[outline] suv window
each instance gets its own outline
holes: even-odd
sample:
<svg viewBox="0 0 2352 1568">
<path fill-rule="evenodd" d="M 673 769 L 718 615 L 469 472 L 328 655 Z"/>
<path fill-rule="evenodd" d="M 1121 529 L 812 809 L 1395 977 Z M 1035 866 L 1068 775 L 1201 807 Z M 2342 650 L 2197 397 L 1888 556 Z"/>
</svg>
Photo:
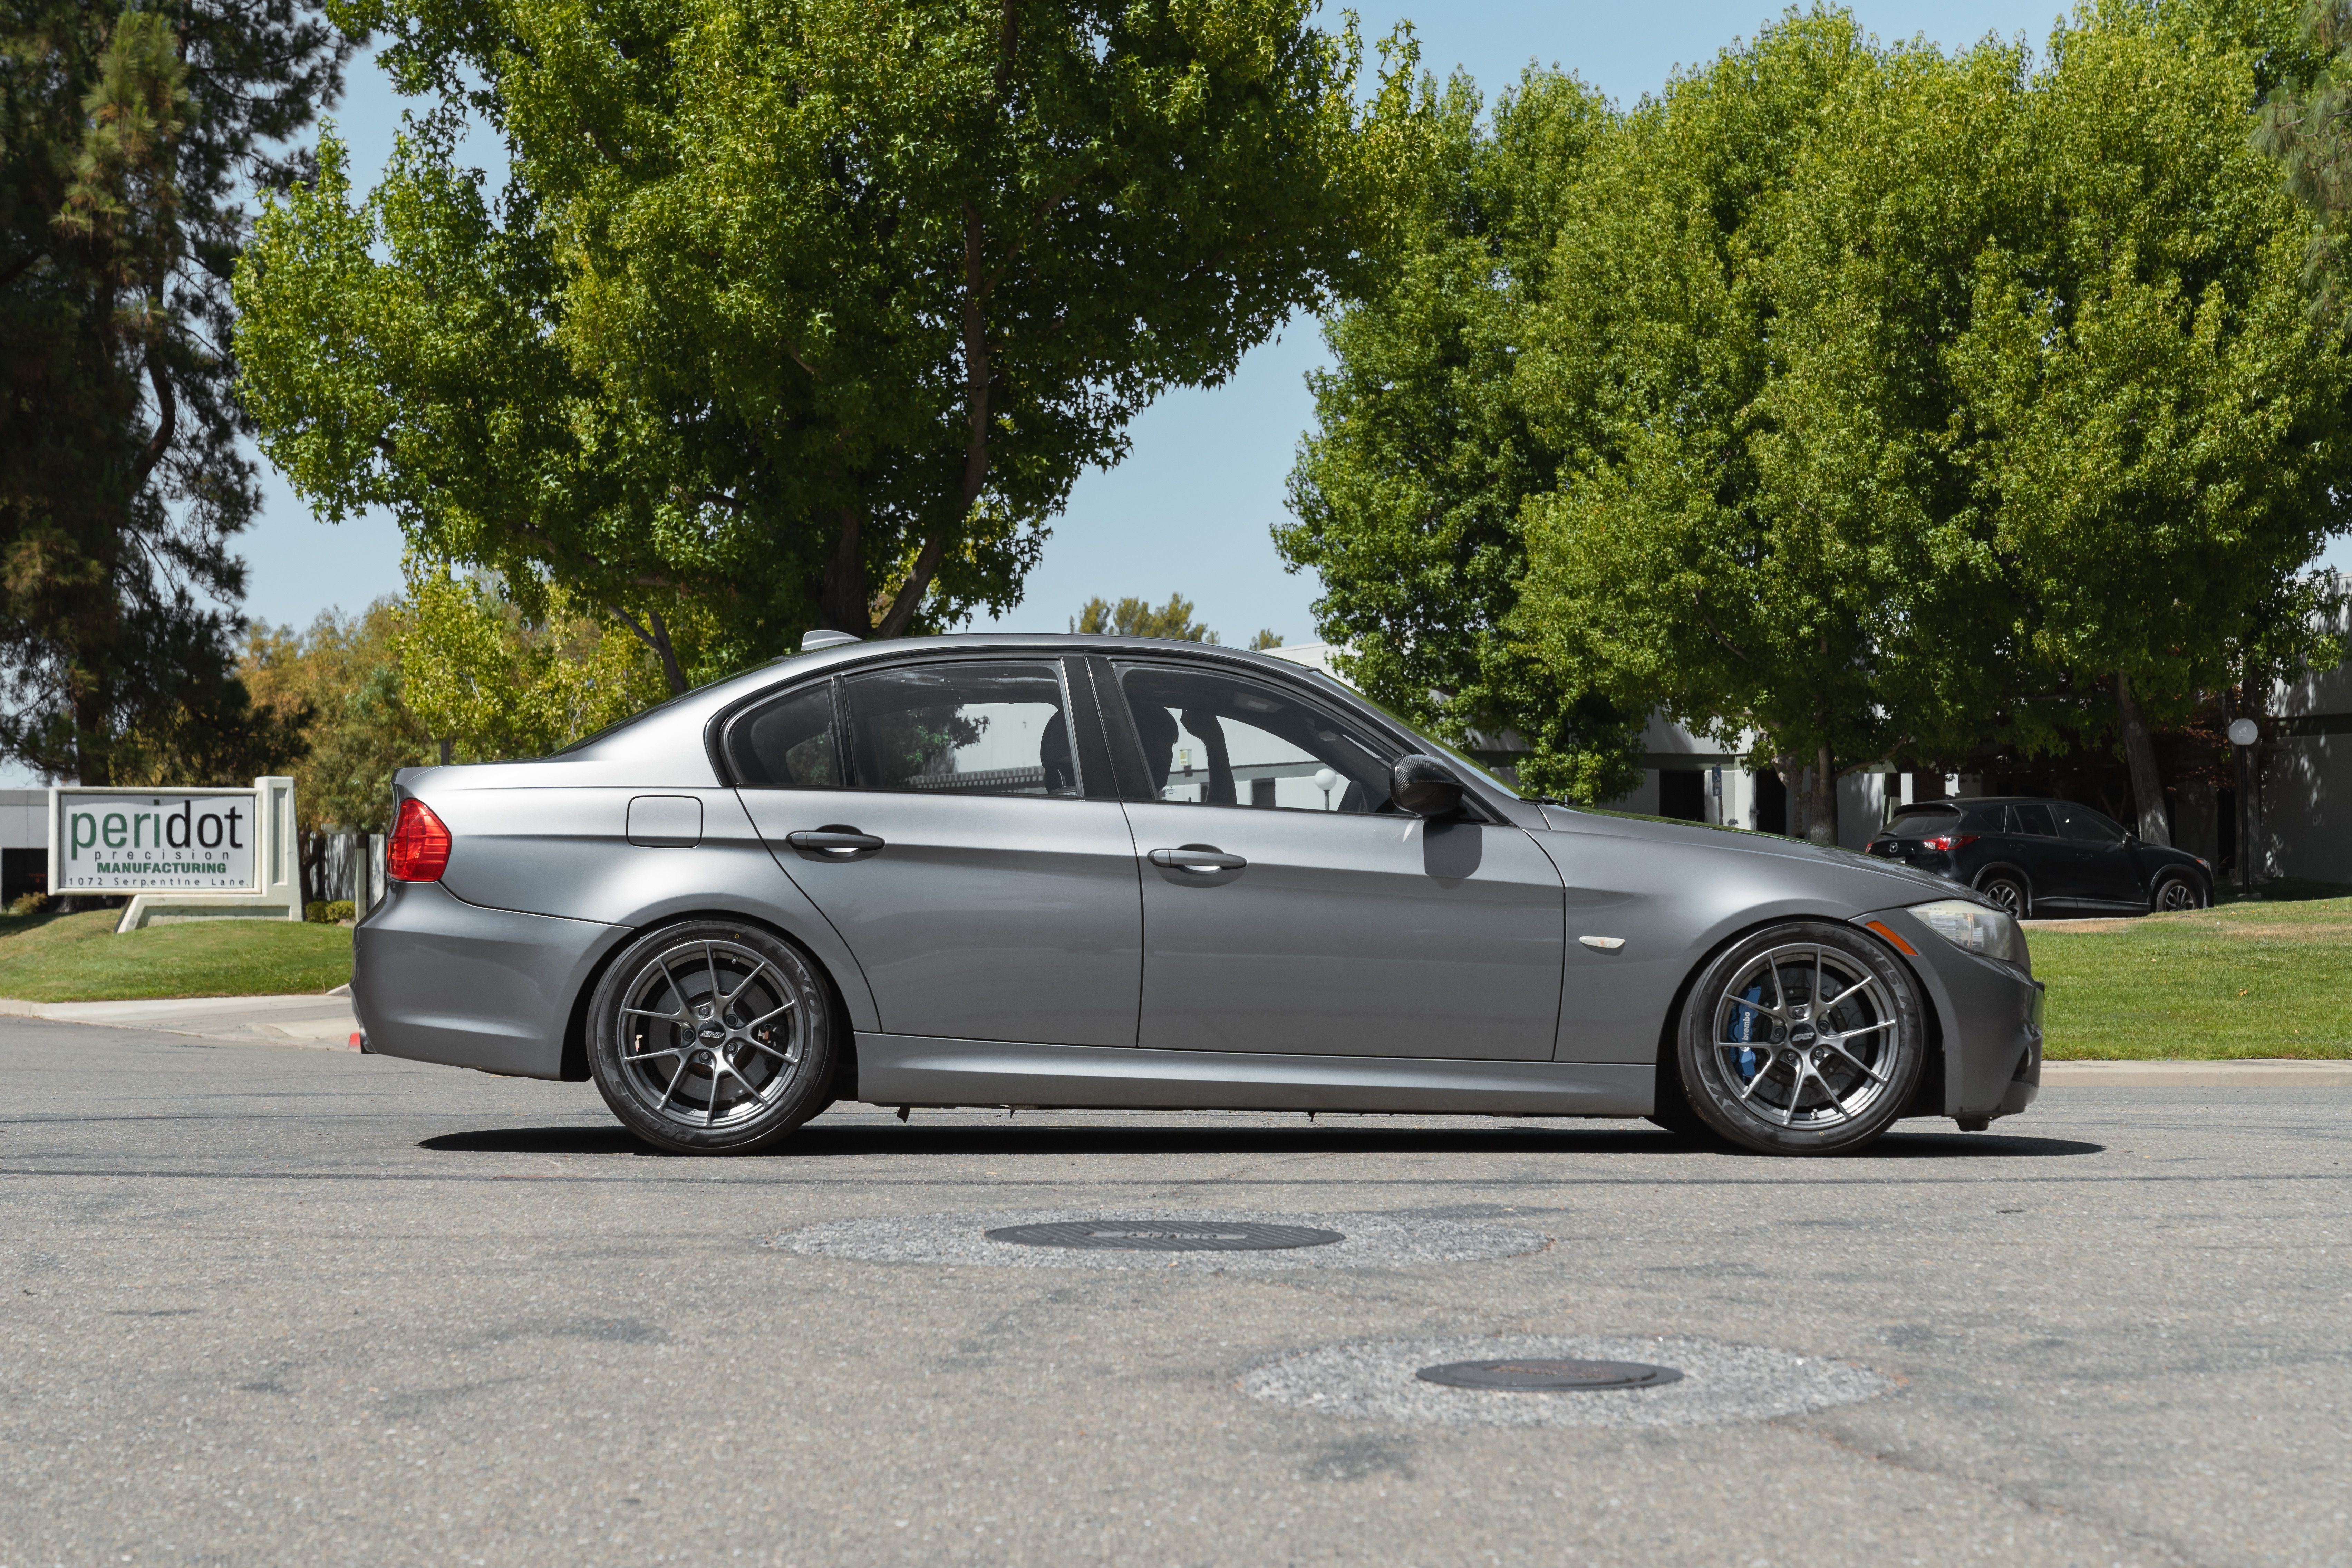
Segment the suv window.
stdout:
<svg viewBox="0 0 2352 1568">
<path fill-rule="evenodd" d="M 1217 671 L 1181 670 L 1160 666 L 1117 665 L 1116 669 L 1140 742 L 1152 799 L 1168 802 L 1369 814 L 1387 807 L 1390 751 L 1341 723 L 1323 709 L 1275 687 Z"/>
<path fill-rule="evenodd" d="M 925 663 L 849 676 L 843 682 L 848 730 L 851 775 L 857 789 L 1045 796 L 1075 796 L 1081 791 L 1058 665 L 1051 662 L 973 662 Z"/>
<path fill-rule="evenodd" d="M 2099 813 L 2072 803 L 2054 803 L 2052 808 L 2057 819 L 2061 837 L 2068 839 L 2102 843 L 2119 843 L 2125 835 L 2120 826 Z"/>
<path fill-rule="evenodd" d="M 829 679 L 771 700 L 733 719 L 726 730 L 725 750 L 737 780 L 747 785 L 775 787 L 839 787 L 843 780 L 835 736 L 832 687 Z"/>
<path fill-rule="evenodd" d="M 1888 829 L 1895 837 L 1905 839 L 1920 839 L 1949 832 L 1958 825 L 1960 813 L 1958 807 L 1941 804 L 1928 804 L 1902 808 Z"/>
<path fill-rule="evenodd" d="M 2056 828 L 2049 805 L 2039 802 L 2012 804 L 2008 809 L 2011 821 L 2011 831 L 2025 836 L 2056 837 Z"/>
</svg>

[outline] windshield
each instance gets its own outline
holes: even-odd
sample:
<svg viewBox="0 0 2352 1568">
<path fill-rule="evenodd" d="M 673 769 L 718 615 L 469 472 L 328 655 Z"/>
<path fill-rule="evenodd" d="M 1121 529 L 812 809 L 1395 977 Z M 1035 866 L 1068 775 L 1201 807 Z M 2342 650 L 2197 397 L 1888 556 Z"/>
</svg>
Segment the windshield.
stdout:
<svg viewBox="0 0 2352 1568">
<path fill-rule="evenodd" d="M 1439 756 L 1465 769 L 1494 788 L 1515 800 L 1528 798 L 1489 769 L 1449 745 L 1431 736 L 1387 707 L 1323 670 L 1302 667 L 1306 676 L 1371 708 L 1422 743 L 1429 754 Z"/>
</svg>

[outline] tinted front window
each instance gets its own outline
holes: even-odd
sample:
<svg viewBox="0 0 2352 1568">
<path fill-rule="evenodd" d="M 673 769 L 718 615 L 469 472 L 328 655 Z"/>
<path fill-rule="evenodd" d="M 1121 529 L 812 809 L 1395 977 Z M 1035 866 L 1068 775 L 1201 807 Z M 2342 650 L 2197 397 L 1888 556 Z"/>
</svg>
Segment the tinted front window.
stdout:
<svg viewBox="0 0 2352 1568">
<path fill-rule="evenodd" d="M 2012 823 L 2011 831 L 2026 836 L 2054 837 L 2056 830 L 2050 805 L 2038 802 L 2014 804 L 2010 808 Z"/>
<path fill-rule="evenodd" d="M 824 681 L 764 703 L 738 717 L 727 729 L 727 752 L 738 780 L 748 785 L 776 787 L 838 787 L 843 781 L 835 733 L 831 682 Z"/>
<path fill-rule="evenodd" d="M 1080 788 L 1057 665 L 1046 662 L 942 662 L 851 676 L 845 681 L 853 781 L 857 788 L 935 793 L 1075 796 Z"/>
<path fill-rule="evenodd" d="M 1120 665 L 1118 679 L 1134 721 L 1154 799 L 1170 802 L 1360 813 L 1374 812 L 1387 804 L 1389 751 L 1334 719 L 1328 711 L 1271 686 L 1213 671 Z"/>
<path fill-rule="evenodd" d="M 2123 830 L 2111 820 L 2086 807 L 2070 803 L 2057 803 L 2051 808 L 2058 820 L 2060 837 L 2070 839 L 2099 843 L 2116 843 L 2123 838 Z"/>
</svg>

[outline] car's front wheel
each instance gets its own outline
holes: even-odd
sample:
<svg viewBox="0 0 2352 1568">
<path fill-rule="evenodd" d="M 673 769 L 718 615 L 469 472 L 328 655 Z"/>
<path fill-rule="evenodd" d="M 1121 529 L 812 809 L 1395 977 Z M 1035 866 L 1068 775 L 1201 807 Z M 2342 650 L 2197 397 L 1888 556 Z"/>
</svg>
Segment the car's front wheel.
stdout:
<svg viewBox="0 0 2352 1568">
<path fill-rule="evenodd" d="M 1834 922 L 1784 922 L 1734 943 L 1710 963 L 1687 995 L 1678 1034 L 1680 1076 L 1692 1110 L 1714 1131 L 1748 1149 L 1772 1153 L 1831 1153 L 1853 1150 L 1878 1137 L 1901 1114 L 1918 1083 L 1927 1045 L 1916 987 L 1892 952 L 1867 936 Z"/>
<path fill-rule="evenodd" d="M 2210 901 L 2202 887 L 2187 873 L 2174 872 L 2160 879 L 2151 898 L 2151 912 L 2174 912 L 2203 909 Z"/>
<path fill-rule="evenodd" d="M 611 963 L 592 997 L 587 1023 L 590 1073 L 609 1107 L 638 1137 L 679 1152 L 743 1152 L 768 1146 L 824 1109 L 833 1071 L 835 1034 L 827 990 L 810 962 L 790 944 L 757 928 L 728 922 L 693 921 L 659 928 L 637 939 Z"/>
</svg>

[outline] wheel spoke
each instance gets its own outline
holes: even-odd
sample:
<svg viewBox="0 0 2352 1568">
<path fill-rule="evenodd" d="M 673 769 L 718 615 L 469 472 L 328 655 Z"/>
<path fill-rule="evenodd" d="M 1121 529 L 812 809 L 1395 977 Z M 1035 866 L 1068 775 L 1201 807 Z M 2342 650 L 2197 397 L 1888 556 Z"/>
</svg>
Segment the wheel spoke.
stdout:
<svg viewBox="0 0 2352 1568">
<path fill-rule="evenodd" d="M 1825 1038 L 1824 1044 L 1848 1062 L 1874 1080 L 1883 1084 L 1889 1081 L 1886 1077 L 1846 1050 L 1842 1038 Z"/>
<path fill-rule="evenodd" d="M 676 1089 L 687 1072 L 688 1064 L 681 1053 L 677 1068 L 665 1090 L 661 1100 L 657 1104 L 656 1110 L 667 1108 L 674 1095 Z"/>
<path fill-rule="evenodd" d="M 682 1016 L 690 1016 L 691 1009 L 683 988 L 668 970 L 667 966 L 666 955 L 656 955 L 655 962 L 677 1000 Z"/>
<path fill-rule="evenodd" d="M 797 1059 L 794 1056 L 754 1037 L 746 1036 L 743 1042 L 754 1048 L 764 1052 L 789 1065 Z"/>
<path fill-rule="evenodd" d="M 719 1005 L 719 1010 L 721 1016 L 728 1011 L 751 985 L 761 972 L 770 966 L 762 958 L 746 974 L 734 990 L 727 994 L 723 1002 Z"/>
<path fill-rule="evenodd" d="M 682 1056 L 687 1048 L 679 1046 L 671 1047 L 654 1048 L 630 1053 L 626 1059 L 633 1062 L 647 1060 L 656 1058 L 670 1056 Z"/>
<path fill-rule="evenodd" d="M 756 1028 L 798 1005 L 798 999 L 787 999 L 782 1005 L 758 1018 L 751 1020 L 740 1026 L 740 1029 L 747 1030 Z"/>
<path fill-rule="evenodd" d="M 687 1023 L 691 1021 L 690 1015 L 682 1012 L 660 1013 L 646 1009 L 625 1006 L 620 1010 L 625 1014 L 655 1018 L 672 1023 Z"/>
</svg>

